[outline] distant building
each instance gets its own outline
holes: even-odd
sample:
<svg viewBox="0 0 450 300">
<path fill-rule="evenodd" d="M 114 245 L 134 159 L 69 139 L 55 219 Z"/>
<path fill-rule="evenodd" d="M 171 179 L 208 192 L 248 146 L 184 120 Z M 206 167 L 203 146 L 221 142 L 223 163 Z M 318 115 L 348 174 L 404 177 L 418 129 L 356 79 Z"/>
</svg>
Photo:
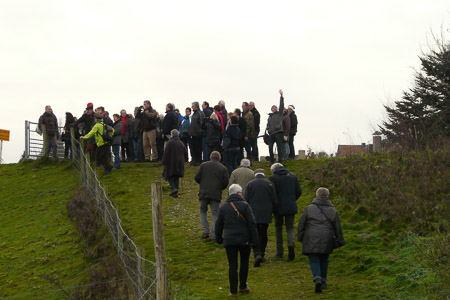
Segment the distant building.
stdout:
<svg viewBox="0 0 450 300">
<path fill-rule="evenodd" d="M 368 151 L 366 144 L 363 144 L 359 145 L 338 145 L 338 150 L 336 154 L 336 157 L 343 157 L 343 156 L 359 154 L 367 153 L 367 149 Z"/>
</svg>

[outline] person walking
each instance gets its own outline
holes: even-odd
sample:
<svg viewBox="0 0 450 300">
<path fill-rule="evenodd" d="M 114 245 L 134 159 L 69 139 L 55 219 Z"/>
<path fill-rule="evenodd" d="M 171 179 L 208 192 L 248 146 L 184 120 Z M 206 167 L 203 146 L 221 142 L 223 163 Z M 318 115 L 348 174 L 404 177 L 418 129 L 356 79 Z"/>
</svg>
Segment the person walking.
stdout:
<svg viewBox="0 0 450 300">
<path fill-rule="evenodd" d="M 193 112 L 192 114 L 190 127 L 189 130 L 189 134 L 192 140 L 192 161 L 193 159 L 192 165 L 197 166 L 201 165 L 202 159 L 202 138 L 203 132 L 202 127 L 204 118 L 204 114 L 199 108 L 199 102 L 193 102 L 191 107 Z"/>
<path fill-rule="evenodd" d="M 38 127 L 47 137 L 47 146 L 46 151 L 44 154 L 47 158 L 49 155 L 51 150 L 53 149 L 53 158 L 57 161 L 57 150 L 58 128 L 58 124 L 56 116 L 53 113 L 51 106 L 47 105 L 45 108 L 45 112 L 40 116 L 38 123 Z M 42 125 L 46 126 L 45 127 L 45 133 L 42 129 Z"/>
<path fill-rule="evenodd" d="M 242 188 L 237 184 L 232 184 L 229 189 L 229 196 L 226 201 L 221 207 L 219 211 L 219 215 L 215 227 L 215 233 L 217 242 L 225 247 L 228 260 L 229 269 L 230 297 L 237 297 L 238 291 L 238 282 L 239 284 L 239 293 L 249 293 L 250 289 L 247 285 L 250 252 L 252 246 L 258 244 L 258 235 L 254 216 L 250 205 L 246 202 L 242 196 Z M 240 254 L 240 268 L 238 276 L 238 257 Z"/>
<path fill-rule="evenodd" d="M 171 189 L 170 196 L 176 198 L 178 197 L 179 187 L 179 178 L 184 176 L 184 171 L 185 157 L 187 154 L 187 149 L 181 141 L 179 137 L 179 133 L 177 129 L 173 129 L 171 132 L 171 138 L 166 145 L 163 158 L 161 164 L 164 165 L 163 177 L 170 183 Z"/>
<path fill-rule="evenodd" d="M 119 115 L 114 113 L 113 117 L 114 121 L 113 125 L 114 131 L 112 144 L 112 148 L 114 156 L 114 169 L 120 169 L 120 150 L 122 138 L 122 132 L 123 124 Z"/>
<path fill-rule="evenodd" d="M 272 105 L 271 111 L 272 111 L 269 115 L 267 123 L 266 130 L 269 135 L 269 148 L 270 162 L 272 165 L 275 161 L 273 150 L 274 143 L 276 143 L 278 152 L 278 162 L 281 164 L 284 158 L 283 155 L 284 151 L 283 146 L 283 125 L 282 125 L 284 106 L 284 102 L 283 91 L 279 89 L 280 97 L 280 103 L 278 108 L 276 105 Z"/>
<path fill-rule="evenodd" d="M 79 137 L 86 140 L 94 136 L 97 146 L 96 154 L 97 164 L 104 167 L 104 175 L 110 174 L 112 167 L 109 163 L 108 156 L 108 151 L 110 151 L 109 143 L 105 141 L 102 136 L 104 131 L 104 124 L 102 118 L 104 117 L 100 114 L 94 113 L 95 120 L 95 124 L 91 131 L 84 136 Z M 114 130 L 112 127 L 112 137 L 114 134 Z"/>
<path fill-rule="evenodd" d="M 156 130 L 158 118 L 158 112 L 151 106 L 151 102 L 148 100 L 143 101 L 143 111 L 142 115 L 143 131 L 143 147 L 144 151 L 145 161 L 149 162 L 150 161 L 154 162 L 158 160 L 158 155 L 156 141 Z"/>
<path fill-rule="evenodd" d="M 336 248 L 341 247 L 345 244 L 338 213 L 328 198 L 329 196 L 329 190 L 323 187 L 319 187 L 316 192 L 316 197 L 311 204 L 306 207 L 299 222 L 297 235 L 298 241 L 302 243 L 302 254 L 309 256 L 309 261 L 315 285 L 315 292 L 320 293 L 323 289 L 327 288 L 327 274 L 328 270 L 329 256 Z"/>
<path fill-rule="evenodd" d="M 297 132 L 298 121 L 295 112 L 295 108 L 292 104 L 288 106 L 288 110 L 290 121 L 289 141 L 289 159 L 294 159 L 295 157 L 294 138 Z"/>
<path fill-rule="evenodd" d="M 278 202 L 275 189 L 273 183 L 265 178 L 265 173 L 264 169 L 256 169 L 254 175 L 255 173 L 254 179 L 248 183 L 244 193 L 244 198 L 250 205 L 254 214 L 259 238 L 259 243 L 255 245 L 254 250 L 255 260 L 254 267 L 259 267 L 263 261 L 265 263 L 265 255 L 268 239 L 267 231 L 269 225 L 272 221 L 272 214 Z"/>
<path fill-rule="evenodd" d="M 287 242 L 289 254 L 287 259 L 294 260 L 295 258 L 295 244 L 294 221 L 295 216 L 298 212 L 296 200 L 302 195 L 302 190 L 296 175 L 290 172 L 280 163 L 276 163 L 271 166 L 272 175 L 268 178 L 274 185 L 275 190 L 277 194 L 278 205 L 277 206 L 274 213 L 275 217 L 276 239 L 277 243 L 277 251 L 276 258 L 282 258 L 284 254 L 283 239 L 283 223 L 285 224 L 287 235 Z"/>
<path fill-rule="evenodd" d="M 220 163 L 221 156 L 219 152 L 213 151 L 210 156 L 210 161 L 202 163 L 198 169 L 194 177 L 195 180 L 199 185 L 200 217 L 201 225 L 203 233 L 201 237 L 203 239 L 209 238 L 210 233 L 210 229 L 207 216 L 208 206 L 210 206 L 212 218 L 212 235 L 211 237 L 214 241 L 216 238 L 214 230 L 219 210 L 219 205 L 222 198 L 222 190 L 228 186 L 229 180 L 227 169 Z"/>
<path fill-rule="evenodd" d="M 243 193 L 245 193 L 248 182 L 254 179 L 254 172 L 250 167 L 250 160 L 246 159 L 242 159 L 240 165 L 240 167 L 236 169 L 231 173 L 230 180 L 230 184 L 238 184 L 242 187 Z"/>
</svg>

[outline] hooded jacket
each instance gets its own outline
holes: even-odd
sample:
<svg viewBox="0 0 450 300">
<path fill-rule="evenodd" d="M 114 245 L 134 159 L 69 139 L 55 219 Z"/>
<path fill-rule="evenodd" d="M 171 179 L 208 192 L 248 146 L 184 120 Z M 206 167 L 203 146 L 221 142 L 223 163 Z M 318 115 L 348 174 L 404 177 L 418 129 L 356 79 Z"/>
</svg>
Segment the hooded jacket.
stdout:
<svg viewBox="0 0 450 300">
<path fill-rule="evenodd" d="M 290 172 L 284 167 L 279 167 L 268 179 L 273 182 L 277 194 L 278 204 L 274 212 L 280 215 L 294 214 L 298 213 L 298 209 L 296 201 L 302 195 L 302 190 L 296 175 Z"/>
<path fill-rule="evenodd" d="M 223 243 L 225 247 L 230 246 L 236 246 L 257 245 L 258 241 L 258 235 L 254 216 L 250 206 L 239 194 L 232 194 L 227 199 L 225 203 L 220 208 L 218 218 L 216 222 L 214 230 L 215 230 L 216 239 L 219 244 Z M 239 216 L 230 203 L 231 201 L 245 218 L 245 220 Z"/>
<path fill-rule="evenodd" d="M 297 237 L 299 242 L 302 242 L 302 253 L 306 255 L 313 253 L 328 254 L 333 252 L 334 244 L 334 237 L 336 231 L 338 243 L 342 247 L 345 243 L 338 214 L 336 210 L 328 199 L 324 197 L 324 198 L 315 198 L 310 205 L 306 207 L 301 217 L 298 227 Z M 330 219 L 331 223 L 325 218 L 324 213 Z M 322 209 L 323 213 L 321 211 L 318 206 Z"/>
</svg>

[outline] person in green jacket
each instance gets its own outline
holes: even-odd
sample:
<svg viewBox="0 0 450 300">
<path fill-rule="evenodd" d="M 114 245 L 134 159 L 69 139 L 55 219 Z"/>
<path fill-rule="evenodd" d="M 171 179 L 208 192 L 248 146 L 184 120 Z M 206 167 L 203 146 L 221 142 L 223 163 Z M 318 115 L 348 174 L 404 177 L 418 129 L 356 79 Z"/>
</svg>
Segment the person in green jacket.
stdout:
<svg viewBox="0 0 450 300">
<path fill-rule="evenodd" d="M 103 116 L 100 114 L 94 113 L 95 120 L 95 124 L 91 131 L 84 136 L 79 137 L 86 140 L 94 136 L 96 141 L 97 147 L 96 153 L 97 161 L 100 166 L 103 165 L 104 169 L 104 174 L 110 174 L 112 167 L 109 162 L 108 156 L 108 152 L 110 152 L 110 144 L 102 139 L 104 123 L 103 122 Z M 113 133 L 114 135 L 114 129 L 112 129 Z"/>
</svg>

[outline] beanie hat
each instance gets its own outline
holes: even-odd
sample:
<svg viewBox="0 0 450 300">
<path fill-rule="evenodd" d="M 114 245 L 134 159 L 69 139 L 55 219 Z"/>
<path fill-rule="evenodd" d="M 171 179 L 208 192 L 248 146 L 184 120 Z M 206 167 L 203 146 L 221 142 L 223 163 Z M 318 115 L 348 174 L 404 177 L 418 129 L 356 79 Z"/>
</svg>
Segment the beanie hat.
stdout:
<svg viewBox="0 0 450 300">
<path fill-rule="evenodd" d="M 293 105 L 289 105 L 288 108 L 289 109 L 293 109 L 291 110 L 295 111 L 295 107 Z"/>
<path fill-rule="evenodd" d="M 86 107 L 87 111 L 89 109 L 93 109 L 93 103 L 90 102 L 87 104 L 87 109 Z"/>
<path fill-rule="evenodd" d="M 265 176 L 265 170 L 263 169 L 256 169 L 254 173 L 255 178 L 257 175 L 261 175 Z"/>
<path fill-rule="evenodd" d="M 232 184 L 229 188 L 229 195 L 237 194 L 238 192 L 242 192 L 242 187 L 238 184 Z"/>
</svg>

